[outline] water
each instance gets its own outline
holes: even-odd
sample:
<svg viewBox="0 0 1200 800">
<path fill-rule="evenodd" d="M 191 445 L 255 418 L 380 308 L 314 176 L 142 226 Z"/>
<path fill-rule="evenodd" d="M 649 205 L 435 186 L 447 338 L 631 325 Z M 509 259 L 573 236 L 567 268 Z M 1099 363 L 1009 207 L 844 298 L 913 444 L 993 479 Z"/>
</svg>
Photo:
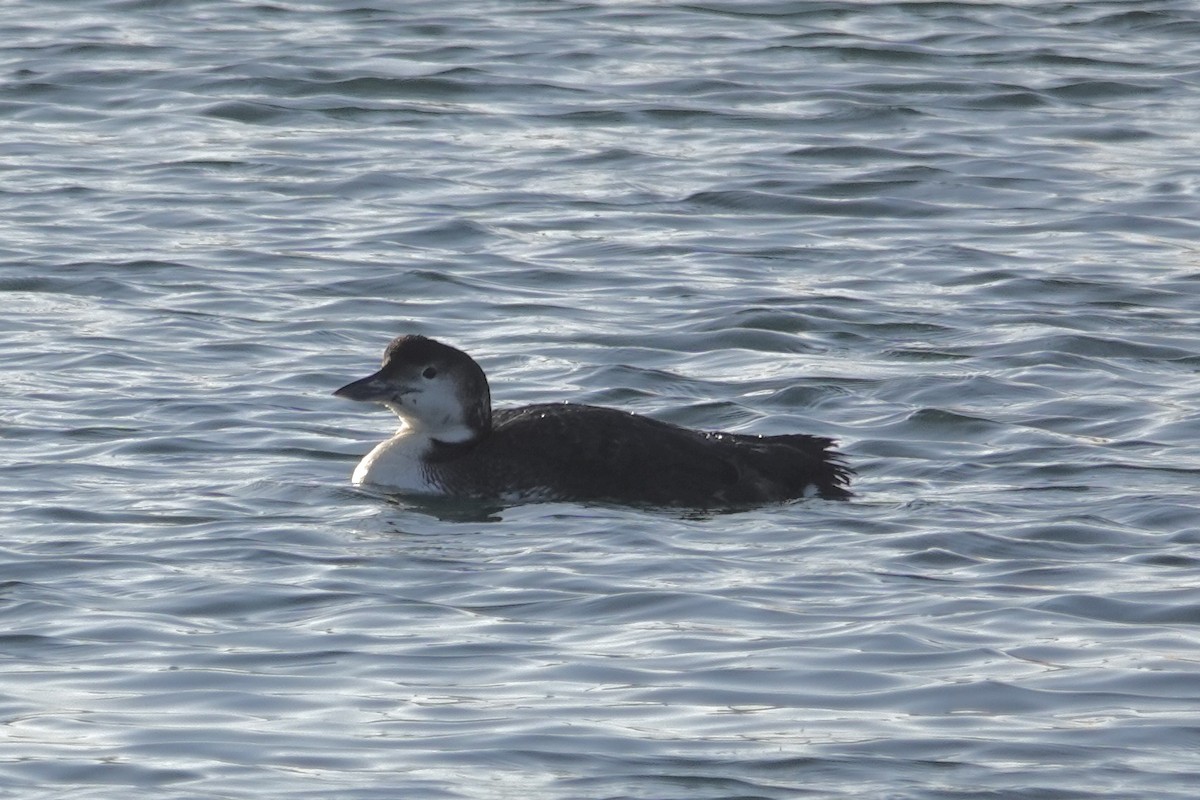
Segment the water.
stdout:
<svg viewBox="0 0 1200 800">
<path fill-rule="evenodd" d="M 13 797 L 630 798 L 1191 798 L 1200 773 L 1198 433 L 1200 14 L 1191 2 L 997 3 L 246 3 L 104 1 L 6 4 L 0 11 L 0 336 L 2 340 L 0 794 Z M 852 503 L 810 501 L 712 517 L 557 504 L 490 510 L 393 501 L 348 487 L 353 462 L 394 425 L 385 415 L 328 395 L 373 368 L 388 339 L 404 331 L 438 336 L 478 356 L 501 404 L 565 399 L 613 405 L 696 427 L 838 436 L 858 473 Z"/>
</svg>

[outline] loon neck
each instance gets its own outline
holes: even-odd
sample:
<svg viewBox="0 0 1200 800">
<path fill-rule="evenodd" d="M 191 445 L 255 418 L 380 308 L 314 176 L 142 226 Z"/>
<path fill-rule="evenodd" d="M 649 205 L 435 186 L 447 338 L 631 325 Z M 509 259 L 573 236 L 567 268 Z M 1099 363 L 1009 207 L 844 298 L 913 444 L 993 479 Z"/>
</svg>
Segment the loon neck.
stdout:
<svg viewBox="0 0 1200 800">
<path fill-rule="evenodd" d="M 429 419 L 423 419 L 415 415 L 409 410 L 398 404 L 386 403 L 387 407 L 397 415 L 402 423 L 399 434 L 428 440 L 436 444 L 455 445 L 474 442 L 486 435 L 487 430 L 481 430 L 470 424 L 449 417 L 439 420 L 433 425 Z"/>
<path fill-rule="evenodd" d="M 437 438 L 430 438 L 430 448 L 426 451 L 425 460 L 432 462 L 442 462 L 456 459 L 473 451 L 485 436 L 479 435 L 472 438 L 460 441 L 447 441 Z"/>
</svg>

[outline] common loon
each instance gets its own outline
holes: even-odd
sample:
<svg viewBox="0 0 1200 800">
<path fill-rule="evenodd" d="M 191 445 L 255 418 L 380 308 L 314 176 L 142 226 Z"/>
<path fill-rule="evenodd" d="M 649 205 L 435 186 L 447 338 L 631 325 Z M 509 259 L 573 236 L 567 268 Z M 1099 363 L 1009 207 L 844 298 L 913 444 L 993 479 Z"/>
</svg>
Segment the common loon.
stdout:
<svg viewBox="0 0 1200 800">
<path fill-rule="evenodd" d="M 493 410 L 488 382 L 481 367 L 465 352 L 423 336 L 407 334 L 389 343 L 380 370 L 334 391 L 338 397 L 384 405 L 404 421 L 397 433 L 371 450 L 358 464 L 351 479 L 355 485 L 370 484 L 402 493 L 449 495 L 505 502 L 558 501 L 594 501 L 704 509 L 753 505 L 815 495 L 829 499 L 848 499 L 849 470 L 831 439 L 800 434 L 768 436 L 696 431 L 620 410 L 582 404 L 548 403 Z"/>
</svg>

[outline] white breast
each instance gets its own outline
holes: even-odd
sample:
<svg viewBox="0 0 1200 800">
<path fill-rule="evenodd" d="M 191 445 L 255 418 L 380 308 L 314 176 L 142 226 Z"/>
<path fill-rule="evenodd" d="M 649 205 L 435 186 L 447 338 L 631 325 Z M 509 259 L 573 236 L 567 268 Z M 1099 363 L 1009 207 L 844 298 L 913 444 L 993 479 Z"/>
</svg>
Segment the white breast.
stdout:
<svg viewBox="0 0 1200 800">
<path fill-rule="evenodd" d="M 354 470 L 352 481 L 354 485 L 371 484 L 411 493 L 441 493 L 441 488 L 433 482 L 423 464 L 423 457 L 430 448 L 431 444 L 427 436 L 420 435 L 409 429 L 405 429 L 378 445 L 361 460 Z"/>
</svg>

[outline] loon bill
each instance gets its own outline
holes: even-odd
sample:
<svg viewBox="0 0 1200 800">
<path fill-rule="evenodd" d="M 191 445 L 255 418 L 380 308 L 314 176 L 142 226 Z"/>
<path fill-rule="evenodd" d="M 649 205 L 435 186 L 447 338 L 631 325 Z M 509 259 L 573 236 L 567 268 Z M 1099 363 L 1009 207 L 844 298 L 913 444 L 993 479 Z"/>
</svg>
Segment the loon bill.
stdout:
<svg viewBox="0 0 1200 800">
<path fill-rule="evenodd" d="M 801 434 L 766 436 L 692 430 L 620 410 L 582 404 L 550 403 L 492 410 L 489 385 L 481 367 L 466 353 L 421 335 L 396 337 L 387 347 L 380 370 L 336 390 L 333 395 L 353 400 L 383 404 L 404 422 L 396 434 L 370 451 L 354 469 L 352 483 L 373 485 L 401 493 L 433 494 L 509 502 L 548 501 L 591 501 L 704 509 L 768 503 L 815 495 L 828 499 L 847 499 L 850 471 L 831 439 Z"/>
</svg>

